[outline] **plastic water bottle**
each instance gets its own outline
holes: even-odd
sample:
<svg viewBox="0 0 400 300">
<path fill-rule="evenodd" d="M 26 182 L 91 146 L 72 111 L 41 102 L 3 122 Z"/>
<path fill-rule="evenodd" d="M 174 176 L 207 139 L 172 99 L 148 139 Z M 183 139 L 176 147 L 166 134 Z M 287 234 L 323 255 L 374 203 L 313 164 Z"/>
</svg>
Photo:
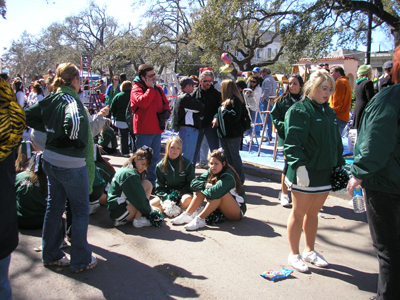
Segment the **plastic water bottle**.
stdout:
<svg viewBox="0 0 400 300">
<path fill-rule="evenodd" d="M 363 197 L 363 193 L 361 188 L 359 185 L 353 192 L 353 199 L 352 197 L 353 203 L 353 208 L 355 213 L 363 213 L 366 211 L 365 204 Z"/>
</svg>

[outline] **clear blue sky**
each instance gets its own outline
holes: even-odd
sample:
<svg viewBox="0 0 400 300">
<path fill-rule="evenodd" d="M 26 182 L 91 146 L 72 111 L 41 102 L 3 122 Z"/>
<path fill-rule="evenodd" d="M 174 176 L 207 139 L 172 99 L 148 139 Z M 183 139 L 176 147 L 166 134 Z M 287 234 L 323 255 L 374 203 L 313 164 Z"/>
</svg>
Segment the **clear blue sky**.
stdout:
<svg viewBox="0 0 400 300">
<path fill-rule="evenodd" d="M 6 0 L 7 10 L 6 20 L 0 19 L 0 25 L 3 29 L 1 34 L 0 43 L 0 55 L 4 53 L 3 47 L 10 47 L 12 39 L 16 40 L 20 37 L 21 33 L 25 30 L 32 34 L 38 34 L 44 28 L 48 27 L 52 22 L 65 20 L 63 19 L 70 15 L 75 14 L 89 6 L 87 0 L 49 0 L 47 5 L 45 0 Z M 120 24 L 128 24 L 130 21 L 134 26 L 141 12 L 136 11 L 135 14 L 131 8 L 132 0 L 95 0 L 100 6 L 107 4 L 107 13 L 116 18 Z M 378 51 L 380 46 L 381 51 L 389 50 L 393 45 L 387 38 L 385 34 L 375 30 L 373 37 L 372 52 Z M 360 47 L 358 50 L 365 51 L 365 47 Z"/>
</svg>

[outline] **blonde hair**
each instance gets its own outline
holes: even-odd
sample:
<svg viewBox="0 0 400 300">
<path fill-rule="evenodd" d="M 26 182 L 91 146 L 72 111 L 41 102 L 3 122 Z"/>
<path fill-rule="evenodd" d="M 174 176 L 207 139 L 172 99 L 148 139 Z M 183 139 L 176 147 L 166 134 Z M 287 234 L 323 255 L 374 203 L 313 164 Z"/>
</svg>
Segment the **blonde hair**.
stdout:
<svg viewBox="0 0 400 300">
<path fill-rule="evenodd" d="M 240 100 L 243 104 L 243 99 L 236 85 L 235 81 L 234 81 L 231 79 L 225 79 L 221 84 L 221 92 L 222 102 L 224 102 L 227 100 L 233 100 L 233 96 L 235 96 L 240 99 Z"/>
<path fill-rule="evenodd" d="M 170 159 L 169 155 L 169 151 L 171 147 L 172 143 L 175 143 L 178 148 L 180 148 L 181 152 L 178 158 L 179 160 L 179 172 L 182 172 L 183 166 L 182 146 L 182 141 L 179 137 L 175 136 L 176 137 L 172 137 L 167 140 L 165 151 L 165 155 L 163 161 L 163 173 L 167 173 L 167 164 L 169 159 Z"/>
<path fill-rule="evenodd" d="M 304 95 L 307 96 L 311 95 L 314 91 L 316 87 L 320 86 L 323 82 L 328 81 L 332 84 L 332 90 L 331 94 L 333 94 L 335 90 L 335 81 L 331 75 L 324 69 L 319 69 L 321 70 L 317 70 L 311 74 L 308 80 L 303 87 Z M 303 98 L 301 101 L 304 101 L 304 96 Z"/>
<path fill-rule="evenodd" d="M 70 63 L 64 63 L 59 65 L 56 71 L 56 74 L 52 84 L 53 90 L 57 90 L 59 87 L 66 86 L 71 87 L 72 83 L 72 82 L 75 78 L 79 78 L 79 72 L 78 68 L 74 65 Z"/>
</svg>

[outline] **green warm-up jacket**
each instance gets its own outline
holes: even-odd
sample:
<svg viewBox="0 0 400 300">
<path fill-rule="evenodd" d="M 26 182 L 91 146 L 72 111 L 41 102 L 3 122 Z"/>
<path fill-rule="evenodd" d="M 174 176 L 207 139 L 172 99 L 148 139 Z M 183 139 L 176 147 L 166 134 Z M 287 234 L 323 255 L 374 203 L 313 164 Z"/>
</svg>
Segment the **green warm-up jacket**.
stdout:
<svg viewBox="0 0 400 300">
<path fill-rule="evenodd" d="M 330 108 L 328 103 L 319 104 L 307 97 L 303 101 L 297 102 L 286 113 L 284 126 L 285 128 L 285 137 L 284 152 L 286 156 L 288 164 L 288 170 L 286 175 L 291 182 L 295 182 L 297 168 L 301 166 L 306 166 L 307 170 L 327 170 L 335 167 L 344 165 L 345 163 L 343 156 L 343 146 L 337 125 L 336 113 Z"/>
<path fill-rule="evenodd" d="M 167 173 L 163 173 L 164 164 L 163 160 L 158 163 L 156 169 L 156 187 L 155 194 L 163 201 L 167 199 L 169 193 L 171 193 L 171 190 L 175 190 L 180 191 L 182 195 L 185 194 L 192 194 L 193 192 L 190 186 L 191 182 L 195 177 L 194 167 L 192 163 L 184 157 L 183 158 L 182 172 L 179 171 L 179 165 L 180 159 L 178 158 L 174 160 L 168 160 L 167 164 Z"/>
<path fill-rule="evenodd" d="M 400 195 L 400 101 L 399 97 L 400 89 L 400 84 L 396 84 L 382 90 L 369 101 L 365 109 L 359 128 L 359 132 L 354 154 L 354 162 L 351 169 L 353 176 L 359 179 L 363 180 L 362 186 L 368 189 L 399 195 Z"/>
</svg>

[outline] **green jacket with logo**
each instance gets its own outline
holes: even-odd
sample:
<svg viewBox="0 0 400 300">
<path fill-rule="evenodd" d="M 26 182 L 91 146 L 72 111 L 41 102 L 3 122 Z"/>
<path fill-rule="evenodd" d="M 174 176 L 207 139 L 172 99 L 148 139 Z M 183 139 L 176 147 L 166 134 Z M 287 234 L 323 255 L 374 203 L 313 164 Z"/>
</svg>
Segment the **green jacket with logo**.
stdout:
<svg viewBox="0 0 400 300">
<path fill-rule="evenodd" d="M 228 168 L 220 177 L 220 178 L 212 187 L 206 188 L 207 181 L 210 175 L 210 169 L 196 178 L 191 181 L 191 187 L 195 192 L 200 191 L 208 200 L 212 200 L 219 199 L 233 189 L 236 191 L 236 182 L 234 173 Z M 239 196 L 243 198 L 244 202 L 240 206 L 241 211 L 242 209 L 243 215 L 246 211 L 246 197 L 245 192 L 243 187 L 242 192 Z"/>
<path fill-rule="evenodd" d="M 307 169 L 320 170 L 325 170 L 344 165 L 345 161 L 343 157 L 343 146 L 337 125 L 336 113 L 330 108 L 328 103 L 319 104 L 307 97 L 303 101 L 297 102 L 286 113 L 284 126 L 285 128 L 285 139 L 284 150 L 288 164 L 288 170 L 286 175 L 291 182 L 295 182 L 297 168 L 305 165 Z"/>
<path fill-rule="evenodd" d="M 400 84 L 396 84 L 382 90 L 369 101 L 365 109 L 360 124 L 358 137 L 354 153 L 354 162 L 351 168 L 351 172 L 354 177 L 363 180 L 362 186 L 368 189 L 393 194 L 400 195 L 400 102 L 399 98 L 400 88 Z"/>
<path fill-rule="evenodd" d="M 271 111 L 271 118 L 274 125 L 277 130 L 278 136 L 278 142 L 279 146 L 283 146 L 284 145 L 285 135 L 284 122 L 286 113 L 289 109 L 295 102 L 292 98 L 290 93 L 288 93 L 288 94 L 277 101 Z"/>
<path fill-rule="evenodd" d="M 47 137 L 45 148 L 52 151 L 63 155 L 75 157 L 86 158 L 86 145 L 88 144 L 89 122 L 86 112 L 81 101 L 74 98 L 71 88 L 63 87 L 60 92 L 50 94 L 42 100 L 25 111 L 27 125 L 35 129 L 43 130 L 43 126 L 45 126 Z"/>
<path fill-rule="evenodd" d="M 128 167 L 123 167 L 117 171 L 111 183 L 108 193 L 107 198 L 108 206 L 107 208 L 111 216 L 114 210 L 119 209 L 120 204 L 125 207 L 129 202 L 139 211 L 145 216 L 149 214 L 152 210 L 142 185 L 142 180 L 140 175 L 135 168 L 132 169 Z"/>
<path fill-rule="evenodd" d="M 195 177 L 194 167 L 192 163 L 184 157 L 183 158 L 182 172 L 179 172 L 179 165 L 180 159 L 178 158 L 174 160 L 168 159 L 167 173 L 163 173 L 164 164 L 163 160 L 158 163 L 156 169 L 156 177 L 157 175 L 155 193 L 162 201 L 167 200 L 168 194 L 171 193 L 171 190 L 175 190 L 180 191 L 182 195 L 185 194 L 192 194 L 193 192 L 190 186 L 191 182 Z"/>
</svg>

